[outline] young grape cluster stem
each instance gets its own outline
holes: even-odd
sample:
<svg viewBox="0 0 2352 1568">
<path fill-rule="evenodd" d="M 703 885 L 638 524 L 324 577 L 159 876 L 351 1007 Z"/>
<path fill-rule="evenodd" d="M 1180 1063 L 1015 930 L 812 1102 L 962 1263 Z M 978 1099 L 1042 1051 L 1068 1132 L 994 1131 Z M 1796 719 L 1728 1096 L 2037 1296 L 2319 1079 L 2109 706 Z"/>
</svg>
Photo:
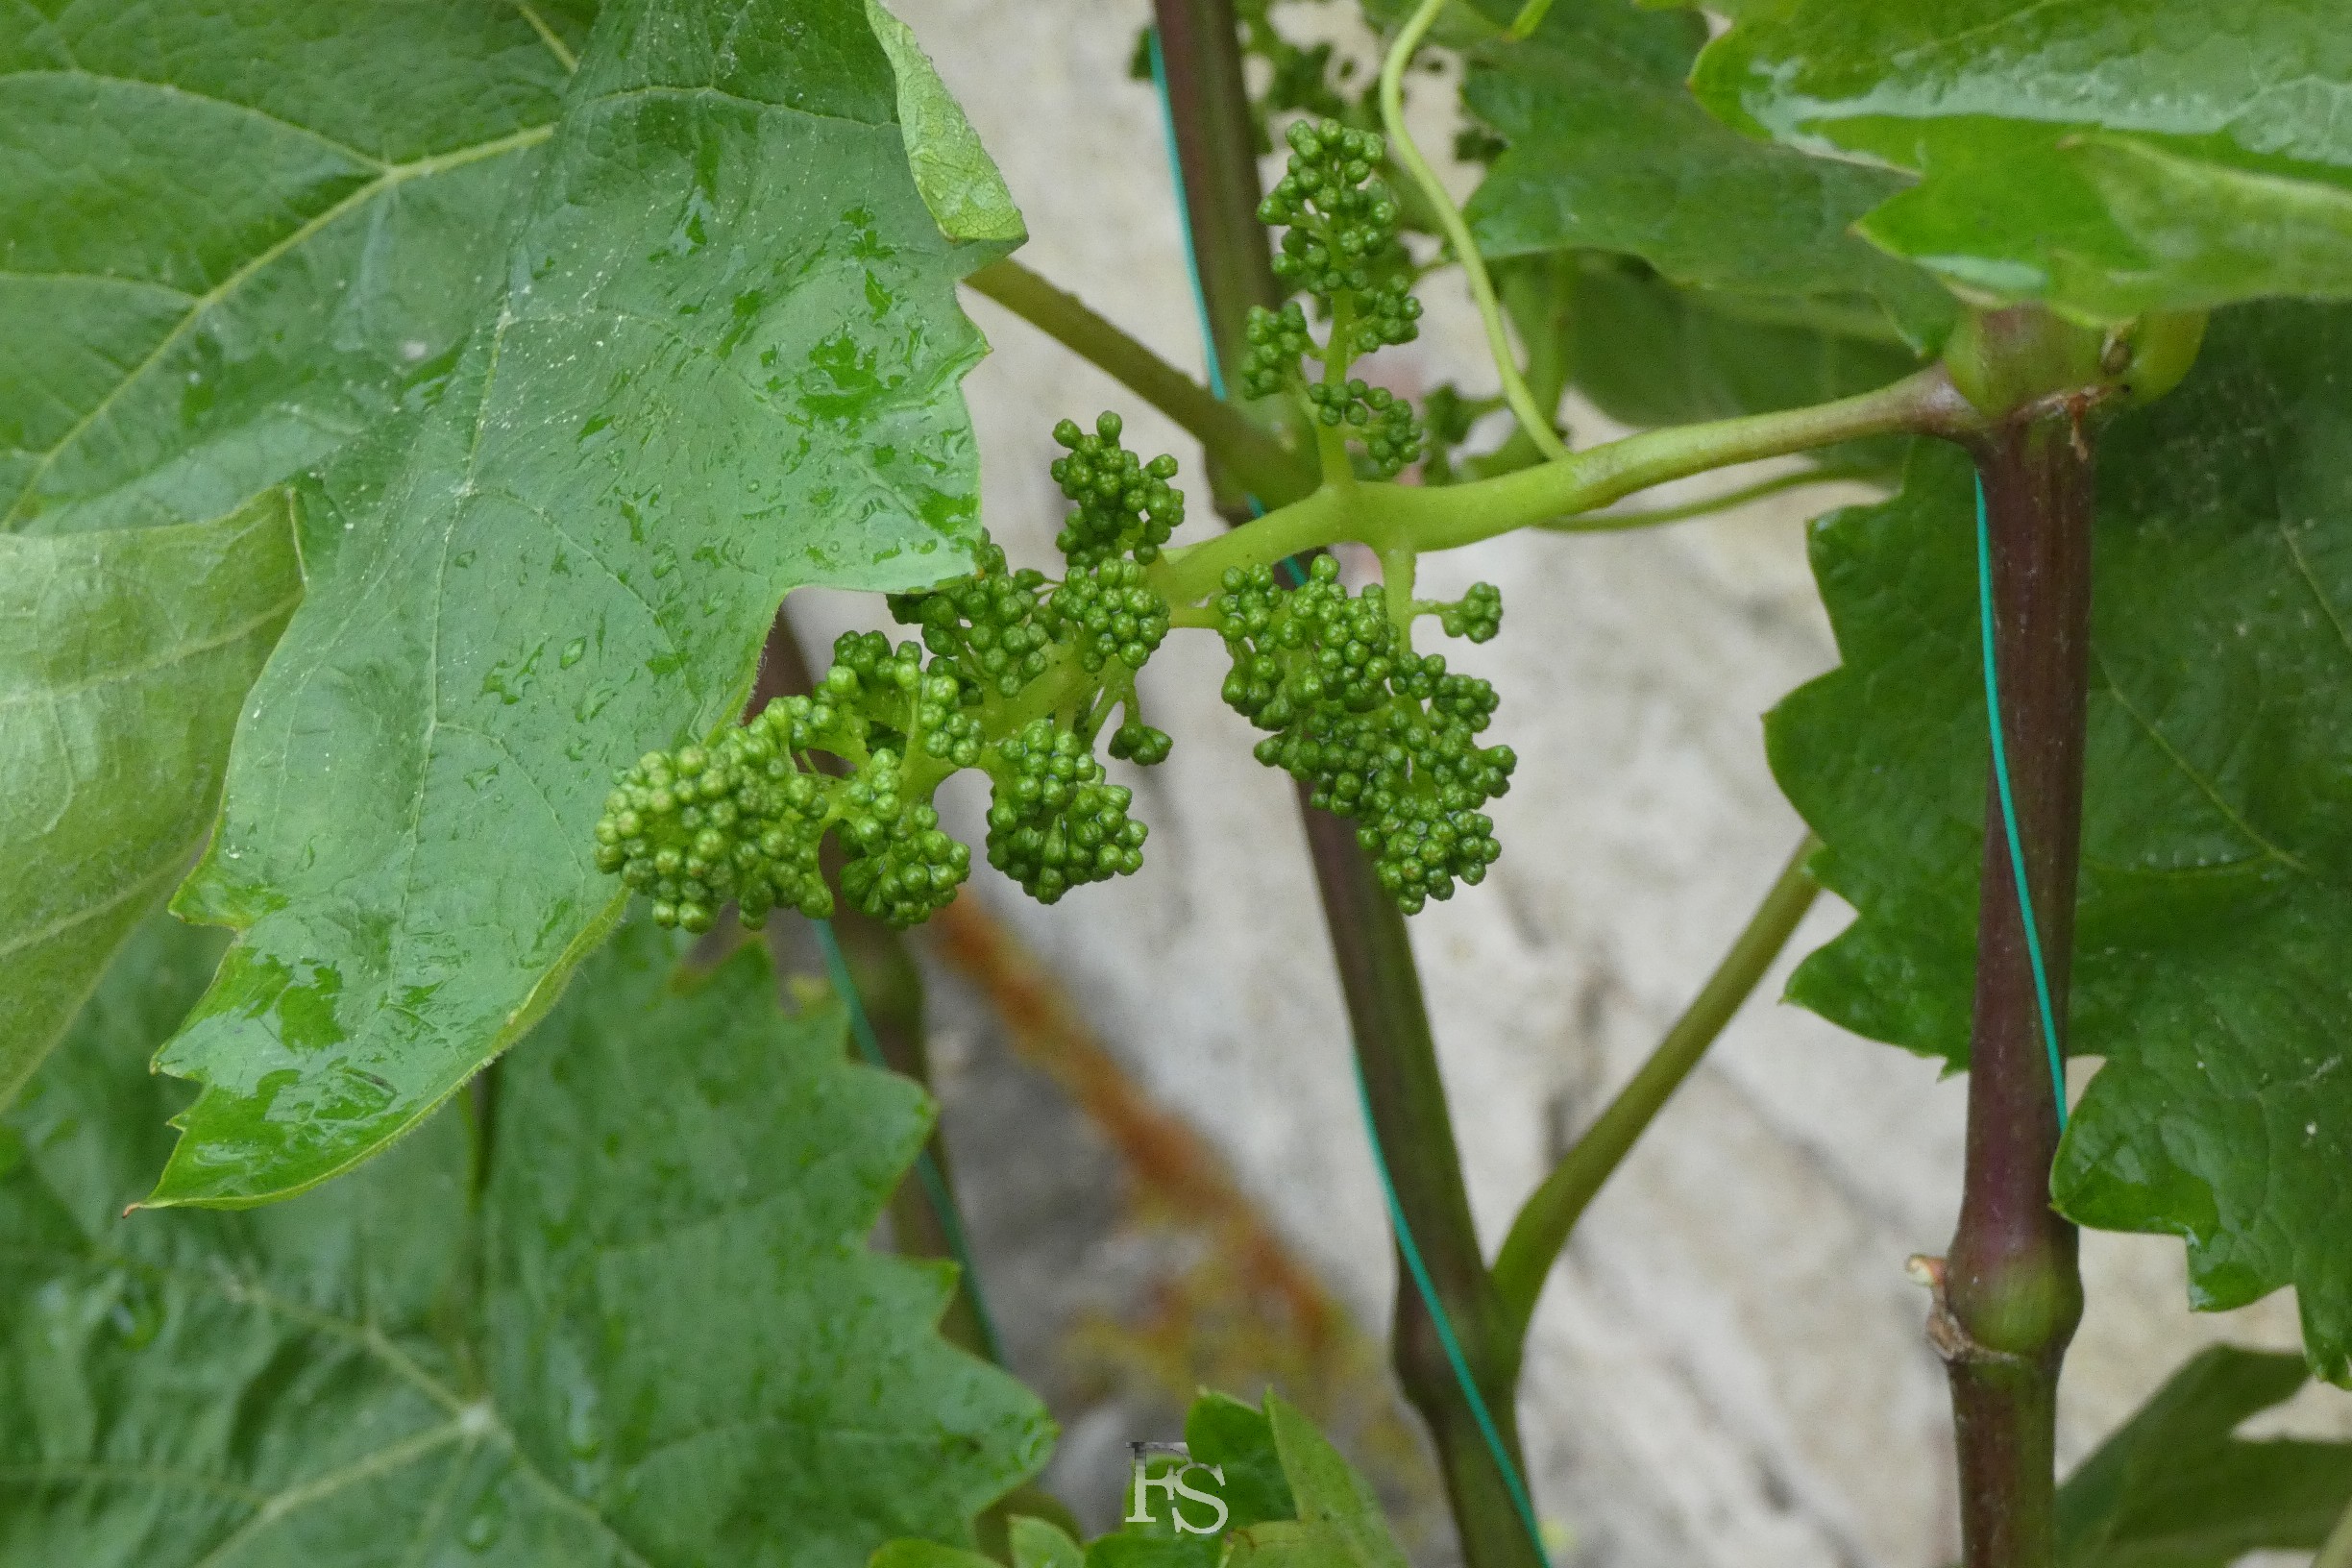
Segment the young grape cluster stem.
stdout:
<svg viewBox="0 0 2352 1568">
<path fill-rule="evenodd" d="M 1963 436 L 1984 422 L 1938 365 L 1873 392 L 1814 406 L 1638 433 L 1519 472 L 1457 485 L 1431 487 L 1360 480 L 1348 474 L 1331 478 L 1310 495 L 1212 539 L 1168 551 L 1154 570 L 1153 584 L 1175 605 L 1196 604 L 1214 591 L 1227 568 L 1264 565 L 1344 542 L 1368 546 L 1384 563 L 1402 564 L 1423 552 L 1454 549 L 1558 518 L 1590 512 L 1652 486 L 1722 468 L 1869 436 L 1903 432 Z M 1409 591 L 1409 583 L 1391 583 L 1390 592 Z"/>
</svg>

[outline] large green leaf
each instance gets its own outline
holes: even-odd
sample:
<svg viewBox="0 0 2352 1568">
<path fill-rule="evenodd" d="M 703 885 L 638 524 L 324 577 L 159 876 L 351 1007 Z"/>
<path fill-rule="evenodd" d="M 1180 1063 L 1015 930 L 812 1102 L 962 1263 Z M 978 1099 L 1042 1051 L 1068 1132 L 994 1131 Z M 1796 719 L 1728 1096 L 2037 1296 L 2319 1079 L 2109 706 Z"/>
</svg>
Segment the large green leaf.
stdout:
<svg viewBox="0 0 2352 1568">
<path fill-rule="evenodd" d="M 0 640 L 1 827 L 18 852 L 0 889 L 0 1104 L 38 1060 L 117 943 L 185 868 L 208 830 L 238 706 L 299 590 L 279 485 L 384 414 L 460 343 L 496 272 L 501 214 L 532 149 L 549 135 L 577 23 L 569 10 L 268 0 L 192 8 L 102 1 L 0 14 Z"/>
<path fill-rule="evenodd" d="M 190 864 L 209 831 L 239 704 L 300 597 L 301 581 L 284 491 L 274 491 L 216 523 L 52 536 L 0 535 L 0 841 L 10 847 L 0 865 L 0 1106 L 13 1095 L 73 1017 L 111 954 Z"/>
<path fill-rule="evenodd" d="M 1863 158 L 1923 178 L 1864 218 L 1860 232 L 1891 253 L 1918 260 L 1970 292 L 1997 300 L 2037 300 L 2091 320 L 2119 320 L 2155 309 L 2200 308 L 2269 295 L 2352 296 L 2352 36 L 2339 0 L 2259 0 L 2220 9 L 2193 0 L 1781 0 L 1744 7 L 1741 22 L 1705 50 L 1693 80 L 1700 96 L 1730 124 L 1795 148 Z"/>
<path fill-rule="evenodd" d="M 957 276 L 996 253 L 945 238 L 919 191 L 896 121 L 894 71 L 858 0 L 632 0 L 600 13 L 522 223 L 501 293 L 449 376 L 412 410 L 336 462 L 302 523 L 309 593 L 246 707 L 229 776 L 222 826 L 176 907 L 241 931 L 216 983 L 159 1062 L 205 1086 L 153 1201 L 244 1203 L 295 1192 L 349 1166 L 415 1122 L 541 1014 L 620 909 L 619 888 L 593 869 L 591 830 L 614 771 L 649 748 L 705 736 L 739 711 L 776 603 L 792 586 L 911 588 L 962 569 L 976 526 L 976 459 L 958 382 L 983 347 L 952 297 Z"/>
<path fill-rule="evenodd" d="M 307 1568 L 316 1564 L 477 1562 L 486 1568 L 854 1568 L 891 1533 L 969 1542 L 968 1517 L 1037 1466 L 1049 1434 L 1037 1403 L 1007 1377 L 944 1343 L 933 1327 L 952 1288 L 948 1270 L 873 1254 L 866 1237 L 929 1125 L 916 1088 L 845 1060 L 844 1013 L 831 1005 L 784 1018 L 762 953 L 747 946 L 701 981 L 673 981 L 675 943 L 648 925 L 626 927 L 501 1074 L 482 1132 L 455 1107 L 430 1119 L 377 1164 L 326 1190 L 249 1214 L 119 1213 L 164 1155 L 161 1115 L 180 1087 L 145 1071 L 145 1056 L 208 973 L 218 937 L 158 919 L 137 939 L 0 1135 L 0 1564 L 12 1568 Z"/>
<path fill-rule="evenodd" d="M 54 532 L 208 521 L 301 471 L 393 408 L 403 387 L 445 369 L 498 274 L 502 215 L 529 151 L 550 135 L 580 5 L 425 4 L 414 0 L 234 0 L 199 6 L 85 0 L 0 12 L 0 528 Z"/>
<path fill-rule="evenodd" d="M 2104 1058 L 2062 1146 L 2054 1187 L 2062 1208 L 2085 1224 L 2185 1237 L 2197 1305 L 2224 1309 L 2294 1284 L 2315 1365 L 2337 1382 L 2352 1375 L 2352 1075 L 2340 1070 L 2352 1021 L 2352 310 L 2278 303 L 2217 314 L 2192 379 L 2163 402 L 2119 418 L 2101 439 L 2086 796 L 2070 1039 L 2077 1053 Z M 1845 664 L 1788 698 L 1768 721 L 1768 747 L 1782 788 L 1827 843 L 1819 870 L 1860 919 L 1797 971 L 1791 996 L 1858 1032 L 1965 1065 L 1988 746 L 1978 652 L 1970 471 L 1963 455 L 1936 446 L 1918 453 L 1899 498 L 1818 523 L 1811 555 Z"/>
<path fill-rule="evenodd" d="M 1954 303 L 1924 272 L 1874 251 L 1848 232 L 1852 222 L 1904 186 L 1903 176 L 1746 139 L 1709 117 L 1683 84 L 1706 30 L 1693 12 L 1641 12 L 1622 0 L 1561 0 L 1526 42 L 1490 39 L 1468 50 L 1464 101 L 1508 143 L 1467 208 L 1480 248 L 1490 257 L 1587 248 L 1636 256 L 1673 282 L 1751 294 L 1842 298 L 1874 316 L 1881 307 L 1913 342 L 1933 344 L 1949 326 Z M 1491 7 L 1507 17 L 1515 6 Z"/>
<path fill-rule="evenodd" d="M 2058 1496 L 2059 1559 L 2064 1568 L 2226 1568 L 2250 1552 L 2315 1549 L 2352 1498 L 2352 1444 L 2291 1439 L 2243 1440 L 2234 1433 L 2247 1418 L 2285 1402 L 2306 1383 L 2307 1372 L 2299 1359 L 2216 1345 L 2193 1358 L 2067 1480 Z"/>
</svg>

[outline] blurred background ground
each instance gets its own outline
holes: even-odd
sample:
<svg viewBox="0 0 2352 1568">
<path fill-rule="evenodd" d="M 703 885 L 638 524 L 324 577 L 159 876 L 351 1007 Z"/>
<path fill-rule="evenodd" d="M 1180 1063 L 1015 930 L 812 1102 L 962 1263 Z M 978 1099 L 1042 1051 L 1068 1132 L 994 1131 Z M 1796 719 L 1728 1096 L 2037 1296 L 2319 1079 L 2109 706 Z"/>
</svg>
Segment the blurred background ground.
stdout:
<svg viewBox="0 0 2352 1568">
<path fill-rule="evenodd" d="M 1287 783 L 1250 759 L 1251 733 L 1217 701 L 1223 653 L 1211 638 L 1176 637 L 1144 675 L 1145 699 L 1177 753 L 1134 782 L 1152 834 L 1143 873 L 1041 909 L 985 870 L 920 942 L 931 981 L 938 1090 L 987 1287 L 1016 1368 L 1049 1399 L 1064 1436 L 1046 1482 L 1098 1530 L 1116 1512 L 1129 1439 L 1175 1436 L 1189 1388 L 1206 1382 L 1251 1398 L 1269 1380 L 1322 1418 L 1388 1493 L 1418 1563 L 1453 1560 L 1433 1476 L 1384 1367 L 1392 1257 L 1347 1066 L 1343 1021 Z M 1963 1090 L 1925 1064 L 1775 1003 L 1785 965 L 1745 1011 L 1589 1214 L 1552 1281 L 1532 1332 L 1521 1399 L 1536 1494 L 1563 1565 L 1927 1568 L 1954 1556 L 1948 1404 L 1904 1258 L 1944 1249 L 1957 1207 Z M 1458 661 L 1494 679 L 1505 699 L 1494 734 L 1519 749 L 1518 788 L 1495 811 L 1506 855 L 1487 884 L 1414 919 L 1474 1205 L 1490 1254 L 1516 1205 L 1671 1022 L 1769 884 L 1801 830 L 1766 772 L 1757 716 L 1836 657 L 1801 556 L 1814 493 L 1645 535 L 1506 538 L 1424 564 L 1444 592 L 1482 577 L 1506 589 L 1504 636 Z M 1126 74 L 1145 0 L 894 0 L 961 98 L 1028 216 L 1026 261 L 1196 373 L 1201 361 L 1156 99 Z M 2291 1296 L 2218 1317 L 2188 1312 L 2177 1242 L 2091 1235 L 2084 1253 L 2092 1307 L 2068 1366 L 2061 1460 L 2078 1460 L 2201 1342 L 2295 1343 Z M 1113 384 L 988 302 L 967 299 L 995 351 L 967 382 L 984 456 L 987 524 L 1020 561 L 1047 562 L 1061 506 L 1046 473 L 1054 420 L 1119 408 L 1139 450 L 1173 452 L 1197 476 L 1197 450 Z M 1382 356 L 1398 391 L 1490 384 L 1467 303 L 1437 282 L 1423 340 Z M 812 647 L 880 611 L 847 595 L 793 601 Z M 2311 1389 L 2265 1430 L 2352 1431 L 2341 1394 Z M 1415 110 L 1433 148 L 1450 142 L 1451 83 L 1423 78 Z M 1286 23 L 1347 37 L 1350 7 L 1290 5 Z M 1809 951 L 1847 917 L 1825 898 L 1791 950 Z M 1569 409 L 1579 442 L 1612 433 L 1595 413 Z M 977 795 L 948 802 L 976 829 Z"/>
</svg>

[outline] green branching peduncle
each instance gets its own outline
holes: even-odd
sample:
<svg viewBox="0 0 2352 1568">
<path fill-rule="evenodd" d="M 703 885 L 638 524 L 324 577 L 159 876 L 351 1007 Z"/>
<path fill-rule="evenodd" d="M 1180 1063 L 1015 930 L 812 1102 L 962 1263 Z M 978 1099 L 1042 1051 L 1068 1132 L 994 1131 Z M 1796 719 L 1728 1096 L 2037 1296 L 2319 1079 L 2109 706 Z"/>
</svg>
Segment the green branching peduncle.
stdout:
<svg viewBox="0 0 2352 1568">
<path fill-rule="evenodd" d="M 1596 512 L 1547 521 L 1533 526 L 1546 531 L 1564 533 L 1590 533 L 1633 530 L 1721 514 L 1788 491 L 1847 482 L 1866 482 L 1882 477 L 1878 469 L 1825 467 L 1801 468 L 1685 503 L 1627 512 Z"/>
<path fill-rule="evenodd" d="M 1360 543 L 1384 554 L 1403 549 L 1425 551 L 1457 548 L 1509 531 L 1588 512 L 1655 484 L 1761 458 L 1788 455 L 1861 436 L 1900 432 L 1958 435 L 1981 422 L 1939 365 L 1876 391 L 1815 406 L 1638 433 L 1519 473 L 1442 488 L 1360 483 L 1341 495 L 1329 486 L 1225 535 L 1170 552 L 1153 580 L 1174 604 L 1195 602 L 1214 590 L 1227 568 L 1265 564 L 1339 542 Z"/>
</svg>

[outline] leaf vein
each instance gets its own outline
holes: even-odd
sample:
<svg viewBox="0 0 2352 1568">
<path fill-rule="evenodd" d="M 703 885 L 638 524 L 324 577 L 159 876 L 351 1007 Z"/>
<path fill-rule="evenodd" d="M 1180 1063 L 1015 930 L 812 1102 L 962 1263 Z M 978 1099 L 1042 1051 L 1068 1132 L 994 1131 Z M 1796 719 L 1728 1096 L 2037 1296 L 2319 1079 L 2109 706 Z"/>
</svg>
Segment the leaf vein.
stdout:
<svg viewBox="0 0 2352 1568">
<path fill-rule="evenodd" d="M 37 1487 L 48 1482 L 75 1481 L 138 1482 L 160 1488 L 176 1488 L 204 1493 L 256 1509 L 266 1505 L 271 1494 L 199 1473 L 151 1466 L 58 1461 L 24 1465 L 0 1465 L 0 1485 L 14 1483 Z"/>
<path fill-rule="evenodd" d="M 2227 799 L 2217 786 L 2195 768 L 2144 714 L 2134 705 L 2108 667 L 2104 655 L 2094 647 L 2093 655 L 2098 665 L 2100 677 L 2117 705 L 2143 730 L 2172 764 L 2203 795 L 2225 819 L 2272 858 L 2306 877 L 2313 873 L 2305 863 L 2260 833 Z"/>
<path fill-rule="evenodd" d="M 800 107 L 749 97 L 714 86 L 690 87 L 648 85 L 641 86 L 623 88 L 600 95 L 590 102 L 599 106 L 641 98 L 678 99 L 716 99 L 739 104 L 757 110 L 783 113 L 805 119 L 837 123 L 870 131 L 882 129 L 887 122 L 872 122 Z"/>
<path fill-rule="evenodd" d="M 194 1568 L 218 1568 L 243 1548 L 288 1515 L 325 1500 L 349 1487 L 401 1468 L 461 1437 L 468 1430 L 462 1421 L 453 1420 L 384 1447 L 343 1466 L 296 1484 L 271 1496 L 257 1512 L 198 1561 Z"/>
<path fill-rule="evenodd" d="M 544 20 L 528 0 L 516 0 L 517 9 L 537 34 L 544 44 L 568 75 L 576 73 L 577 58 Z"/>
<path fill-rule="evenodd" d="M 173 98 L 211 105 L 291 133 L 343 156 L 370 169 L 381 171 L 391 167 L 385 160 L 310 128 L 286 119 L 256 106 L 198 91 L 174 83 L 159 82 L 75 66 L 67 69 L 33 69 L 0 72 L 0 84 L 8 81 L 70 78 L 146 89 Z"/>
<path fill-rule="evenodd" d="M 101 900 L 67 915 L 42 927 L 0 943 L 0 960 L 4 960 L 22 950 L 38 944 L 99 917 L 143 894 L 156 883 L 173 876 L 186 858 L 203 840 L 201 836 L 174 855 L 167 857 L 153 870 Z"/>
<path fill-rule="evenodd" d="M 2336 633 L 2339 641 L 2348 655 L 2352 655 L 2352 633 L 2327 595 L 2287 525 L 2282 520 L 2278 526 L 2278 532 L 2299 575 Z"/>
<path fill-rule="evenodd" d="M 404 184 L 534 146 L 552 135 L 552 124 L 526 128 L 506 136 L 385 169 L 380 175 L 308 219 L 237 267 L 210 290 L 193 298 L 188 309 L 139 363 L 122 377 L 35 462 L 22 480 L 17 497 L 5 517 L 0 517 L 0 529 L 14 527 L 27 518 L 27 504 L 59 457 L 113 406 L 129 387 L 140 380 L 212 309 L 261 272 L 335 223 Z"/>
<path fill-rule="evenodd" d="M 110 274 L 68 270 L 35 272 L 0 267 L 0 279 L 26 282 L 77 282 L 101 283 L 129 290 L 150 292 L 182 301 L 196 301 L 200 296 L 173 285 L 151 280 L 120 277 Z"/>
<path fill-rule="evenodd" d="M 39 700 L 53 701 L 125 681 L 178 664 L 235 643 L 293 609 L 302 597 L 300 590 L 212 636 L 196 642 L 177 645 L 138 663 L 118 667 L 89 677 L 59 685 L 46 686 L 20 693 L 0 693 L 0 710 Z"/>
</svg>

